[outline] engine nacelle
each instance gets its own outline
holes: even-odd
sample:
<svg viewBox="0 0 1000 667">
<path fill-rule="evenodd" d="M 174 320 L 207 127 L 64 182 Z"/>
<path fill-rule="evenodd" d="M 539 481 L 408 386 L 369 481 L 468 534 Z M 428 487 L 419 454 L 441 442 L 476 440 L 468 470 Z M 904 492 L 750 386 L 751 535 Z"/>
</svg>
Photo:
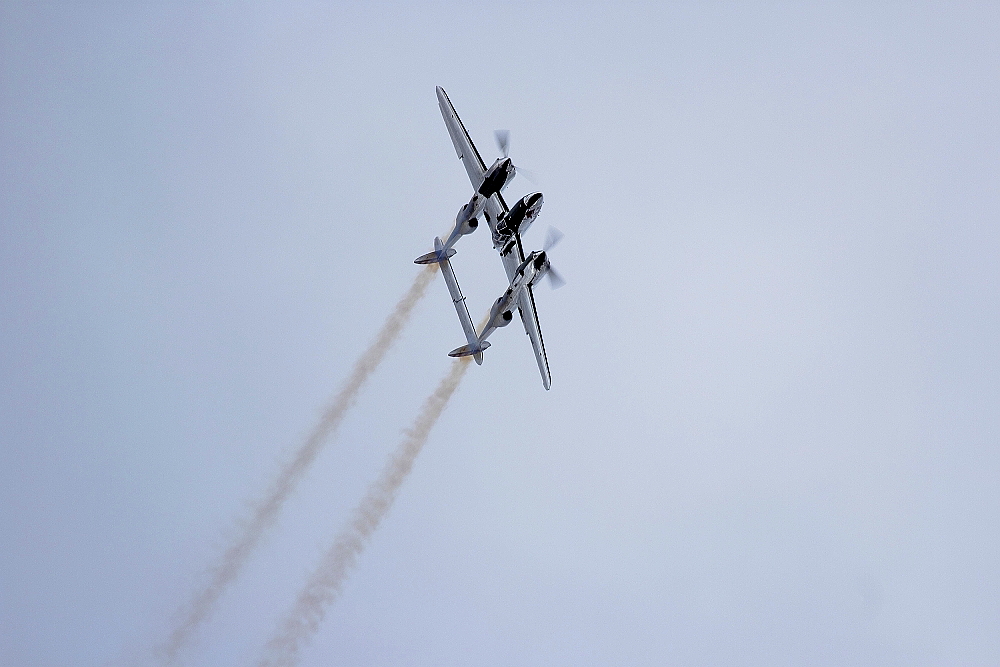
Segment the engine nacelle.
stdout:
<svg viewBox="0 0 1000 667">
<path fill-rule="evenodd" d="M 486 198 L 476 192 L 468 203 L 464 204 L 459 210 L 456 216 L 456 232 L 461 235 L 466 235 L 471 233 L 477 229 L 479 222 L 477 218 L 482 212 L 486 203 Z"/>
<path fill-rule="evenodd" d="M 507 325 L 512 321 L 513 317 L 511 310 L 507 310 L 500 312 L 501 303 L 504 299 L 503 297 L 499 297 L 495 302 L 491 309 L 490 324 L 494 327 L 503 327 Z"/>
<path fill-rule="evenodd" d="M 496 162 L 488 169 L 484 175 L 483 181 L 478 190 L 478 194 L 480 194 L 487 198 L 502 191 L 514 177 L 516 171 L 510 158 L 498 158 Z"/>
<path fill-rule="evenodd" d="M 522 266 L 526 265 L 530 263 L 534 271 L 530 277 L 529 286 L 533 286 L 539 283 L 543 277 L 549 273 L 551 269 L 551 263 L 546 253 L 543 249 L 542 251 L 535 251 L 531 253 Z M 561 278 L 556 278 L 556 282 L 561 281 Z"/>
<path fill-rule="evenodd" d="M 466 218 L 458 217 L 456 220 L 456 233 L 460 235 L 467 235 L 472 233 L 478 228 L 479 222 L 476 217 Z"/>
</svg>

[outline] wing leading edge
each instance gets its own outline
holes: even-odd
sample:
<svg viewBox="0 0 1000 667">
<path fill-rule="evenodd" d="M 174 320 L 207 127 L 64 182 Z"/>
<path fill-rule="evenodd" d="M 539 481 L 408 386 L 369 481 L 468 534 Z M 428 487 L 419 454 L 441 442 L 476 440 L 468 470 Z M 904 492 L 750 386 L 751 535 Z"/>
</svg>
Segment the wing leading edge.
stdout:
<svg viewBox="0 0 1000 667">
<path fill-rule="evenodd" d="M 438 86 L 436 90 L 441 112 L 458 156 L 465 166 L 473 188 L 477 189 L 481 186 L 486 170 L 485 164 L 443 88 Z M 545 390 L 551 389 L 551 376 L 531 288 L 529 287 L 519 296 L 519 312 L 526 334 L 530 340 Z M 486 204 L 485 216 L 490 227 L 491 233 L 495 233 L 497 221 L 510 212 L 500 192 L 489 198 Z M 524 260 L 524 253 L 519 233 L 512 247 L 501 259 L 509 281 L 513 281 L 516 270 Z"/>
<path fill-rule="evenodd" d="M 485 164 L 471 140 L 468 133 L 443 88 L 439 86 L 436 89 L 440 109 L 454 146 L 459 158 L 465 166 L 474 189 L 478 189 L 481 185 L 486 169 Z"/>
</svg>

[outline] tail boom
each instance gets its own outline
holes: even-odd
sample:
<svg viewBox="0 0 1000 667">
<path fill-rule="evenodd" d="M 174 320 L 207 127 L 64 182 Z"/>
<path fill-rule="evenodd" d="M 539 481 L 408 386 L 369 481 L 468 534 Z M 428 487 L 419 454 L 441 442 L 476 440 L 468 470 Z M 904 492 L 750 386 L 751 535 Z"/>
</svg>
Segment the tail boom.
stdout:
<svg viewBox="0 0 1000 667">
<path fill-rule="evenodd" d="M 451 356 L 473 356 L 478 364 L 482 364 L 482 352 L 489 344 L 482 344 L 475 330 L 456 276 L 440 239 L 435 238 L 435 251 L 441 258 L 436 260 L 440 265 L 441 271 L 449 291 L 468 344 L 455 351 L 467 349 L 467 354 L 451 354 Z"/>
</svg>

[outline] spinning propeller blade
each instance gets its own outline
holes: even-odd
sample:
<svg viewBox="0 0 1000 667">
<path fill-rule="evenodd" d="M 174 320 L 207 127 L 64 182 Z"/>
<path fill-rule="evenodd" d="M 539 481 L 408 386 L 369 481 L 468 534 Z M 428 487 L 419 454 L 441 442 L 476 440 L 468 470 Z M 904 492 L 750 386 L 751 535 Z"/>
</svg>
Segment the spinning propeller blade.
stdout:
<svg viewBox="0 0 1000 667">
<path fill-rule="evenodd" d="M 509 130 L 495 130 L 494 132 L 496 143 L 504 158 L 509 157 L 510 134 Z"/>
<path fill-rule="evenodd" d="M 534 171 L 530 171 L 520 166 L 516 166 L 516 174 L 519 175 L 524 176 L 530 183 L 536 187 L 543 187 L 538 176 Z"/>
<path fill-rule="evenodd" d="M 552 248 L 557 245 L 564 235 L 563 233 L 554 227 L 549 227 L 547 234 L 545 243 L 542 249 L 547 252 Z"/>
<path fill-rule="evenodd" d="M 497 146 L 504 158 L 508 158 L 510 153 L 510 130 L 494 130 L 494 134 Z M 540 180 L 536 173 L 524 168 L 517 166 L 514 173 L 522 175 L 529 181 L 537 187 L 541 185 Z"/>
<path fill-rule="evenodd" d="M 546 275 L 547 275 L 551 289 L 558 289 L 566 284 L 566 280 L 550 265 L 549 269 Z"/>
<path fill-rule="evenodd" d="M 543 252 L 547 255 L 550 250 L 557 245 L 564 235 L 564 234 L 554 227 L 549 227 L 543 248 Z M 549 267 L 547 273 L 551 289 L 557 289 L 565 285 L 566 281 L 558 271 L 556 271 L 549 259 Z"/>
</svg>

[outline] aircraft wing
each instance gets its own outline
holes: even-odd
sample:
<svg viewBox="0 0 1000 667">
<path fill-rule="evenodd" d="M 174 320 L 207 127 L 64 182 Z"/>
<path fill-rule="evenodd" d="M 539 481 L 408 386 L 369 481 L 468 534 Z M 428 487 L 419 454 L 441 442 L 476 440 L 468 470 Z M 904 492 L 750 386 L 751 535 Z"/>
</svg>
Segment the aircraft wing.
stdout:
<svg viewBox="0 0 1000 667">
<path fill-rule="evenodd" d="M 444 89 L 439 86 L 436 89 L 440 109 L 457 154 L 465 166 L 474 190 L 478 190 L 483 181 L 487 168 L 471 139 L 464 125 L 460 119 Z M 498 193 L 488 198 L 484 212 L 492 235 L 496 231 L 495 227 L 498 220 L 509 211 L 501 195 Z M 512 279 L 513 272 L 524 258 L 521 251 L 519 260 L 515 263 L 512 270 L 505 264 L 509 280 Z"/>
<path fill-rule="evenodd" d="M 536 311 L 532 289 L 529 285 L 519 296 L 519 312 L 525 331 L 531 343 L 545 390 L 549 390 L 551 385 L 551 376 L 543 339 Z M 506 258 L 516 254 L 523 258 L 523 251 L 519 234 L 515 246 Z M 513 267 L 507 270 L 509 278 L 523 260 L 516 260 L 510 263 L 504 258 L 505 269 L 513 263 Z"/>
<path fill-rule="evenodd" d="M 545 390 L 551 389 L 551 376 L 531 286 L 520 292 L 518 300 L 518 309 L 525 332 L 531 343 Z M 524 260 L 524 254 L 520 236 L 516 234 L 516 242 L 506 255 L 501 255 L 501 259 L 509 280 L 513 281 L 517 269 Z M 502 207 L 506 212 L 506 206 L 501 197 L 498 193 L 496 207 Z M 487 205 L 487 212 L 496 215 L 497 211 L 489 211 L 494 202 L 492 196 Z"/>
<path fill-rule="evenodd" d="M 473 188 L 478 190 L 482 183 L 483 178 L 487 168 L 480 155 L 469 137 L 468 133 L 443 88 L 439 86 L 436 89 L 440 109 L 454 146 L 459 158 L 465 166 L 471 181 Z"/>
<path fill-rule="evenodd" d="M 440 109 L 457 154 L 465 166 L 473 188 L 478 189 L 482 183 L 487 168 L 471 139 L 444 89 L 439 86 L 436 89 Z M 529 287 L 519 296 L 519 312 L 526 333 L 530 340 L 545 389 L 550 389 L 551 379 L 548 363 L 531 288 Z M 485 217 L 493 234 L 497 221 L 510 212 L 501 194 L 497 193 L 488 199 L 485 209 Z M 519 233 L 514 245 L 501 259 L 509 281 L 513 280 L 516 270 L 524 260 L 524 253 Z"/>
</svg>

